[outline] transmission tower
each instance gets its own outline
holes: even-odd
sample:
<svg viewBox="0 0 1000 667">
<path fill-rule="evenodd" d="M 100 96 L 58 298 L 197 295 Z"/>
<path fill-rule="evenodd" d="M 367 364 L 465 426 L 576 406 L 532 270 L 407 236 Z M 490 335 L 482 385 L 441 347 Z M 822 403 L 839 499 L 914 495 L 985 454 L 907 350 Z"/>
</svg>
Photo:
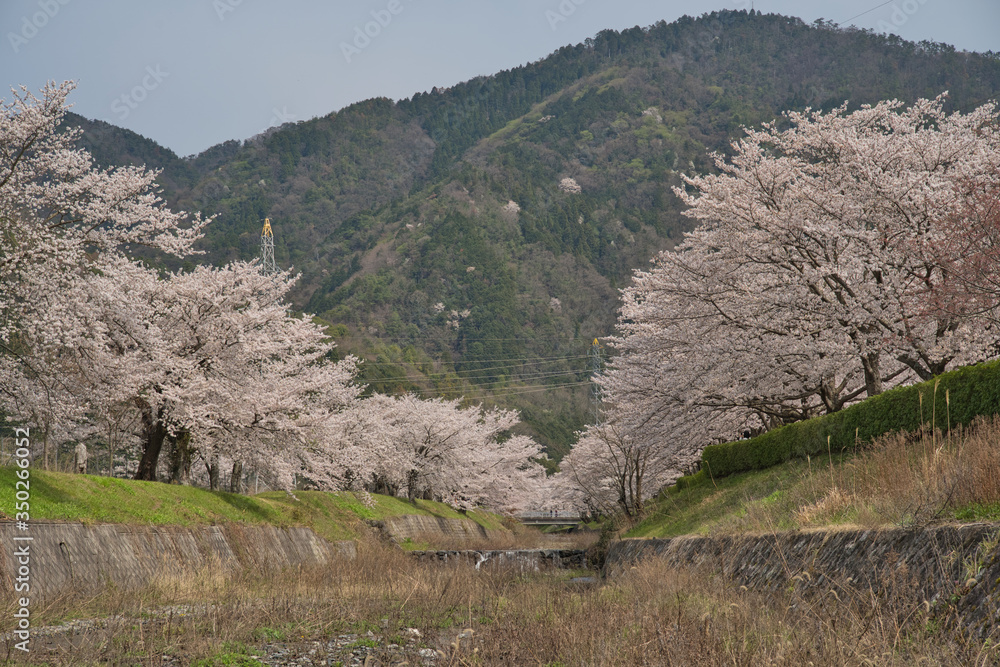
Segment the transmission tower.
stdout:
<svg viewBox="0 0 1000 667">
<path fill-rule="evenodd" d="M 588 353 L 591 360 L 592 378 L 591 393 L 590 391 L 591 408 L 593 416 L 593 423 L 598 426 L 602 424 L 601 413 L 601 389 L 597 381 L 598 377 L 602 374 L 602 349 L 596 337 Z"/>
<path fill-rule="evenodd" d="M 274 257 L 274 240 L 269 218 L 265 218 L 264 224 L 261 235 L 260 248 L 260 254 L 262 271 L 264 275 L 271 275 L 277 273 Z"/>
</svg>

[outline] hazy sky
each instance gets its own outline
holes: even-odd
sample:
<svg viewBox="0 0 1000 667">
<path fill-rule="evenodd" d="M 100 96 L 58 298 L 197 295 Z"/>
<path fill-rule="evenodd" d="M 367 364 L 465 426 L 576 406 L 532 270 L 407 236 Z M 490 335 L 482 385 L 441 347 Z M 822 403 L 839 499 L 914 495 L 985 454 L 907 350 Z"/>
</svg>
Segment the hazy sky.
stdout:
<svg viewBox="0 0 1000 667">
<path fill-rule="evenodd" d="M 398 99 L 535 61 L 564 45 L 576 44 L 606 28 L 622 29 L 719 9 L 750 9 L 750 0 L 355 0 L 159 0 L 0 0 L 0 81 L 6 99 L 9 87 L 23 84 L 36 91 L 48 80 L 76 79 L 79 87 L 71 97 L 76 113 L 128 127 L 186 156 L 228 139 L 245 139 L 276 124 L 323 115 L 365 98 L 382 96 Z M 899 35 L 906 39 L 944 42 L 969 51 L 1000 51 L 1000 0 L 753 0 L 755 9 L 800 17 L 809 24 L 818 18 Z"/>
</svg>

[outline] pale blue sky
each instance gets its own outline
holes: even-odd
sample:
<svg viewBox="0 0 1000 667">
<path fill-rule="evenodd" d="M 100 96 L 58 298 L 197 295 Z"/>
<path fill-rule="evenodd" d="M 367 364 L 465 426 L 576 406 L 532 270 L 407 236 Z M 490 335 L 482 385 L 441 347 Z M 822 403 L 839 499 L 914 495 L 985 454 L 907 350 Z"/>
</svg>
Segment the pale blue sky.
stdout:
<svg viewBox="0 0 1000 667">
<path fill-rule="evenodd" d="M 76 79 L 80 85 L 71 98 L 75 112 L 132 129 L 186 156 L 228 139 L 244 139 L 281 122 L 324 115 L 362 99 L 379 96 L 398 99 L 538 60 L 563 45 L 576 44 L 606 28 L 622 29 L 719 9 L 750 8 L 750 0 L 495 0 L 282 0 L 1 0 L 0 5 L 0 81 L 6 99 L 8 87 L 23 84 L 36 90 L 48 79 Z M 944 42 L 969 51 L 1000 51 L 1000 0 L 754 0 L 755 9 L 801 17 L 807 24 L 820 17 L 882 32 L 888 29 L 906 39 Z M 375 37 L 356 37 L 366 30 Z"/>
</svg>

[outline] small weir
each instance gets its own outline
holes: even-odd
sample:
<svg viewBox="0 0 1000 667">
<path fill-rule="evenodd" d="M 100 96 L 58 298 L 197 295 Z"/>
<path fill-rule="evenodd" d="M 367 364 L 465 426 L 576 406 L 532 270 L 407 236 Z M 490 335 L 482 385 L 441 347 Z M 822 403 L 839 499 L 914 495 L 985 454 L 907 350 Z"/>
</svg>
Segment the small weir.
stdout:
<svg viewBox="0 0 1000 667">
<path fill-rule="evenodd" d="M 416 560 L 428 562 L 467 562 L 473 564 L 477 570 L 488 565 L 513 567 L 529 571 L 537 571 L 545 569 L 585 569 L 587 565 L 585 550 L 571 549 L 515 549 L 513 550 L 426 550 L 409 552 Z"/>
</svg>

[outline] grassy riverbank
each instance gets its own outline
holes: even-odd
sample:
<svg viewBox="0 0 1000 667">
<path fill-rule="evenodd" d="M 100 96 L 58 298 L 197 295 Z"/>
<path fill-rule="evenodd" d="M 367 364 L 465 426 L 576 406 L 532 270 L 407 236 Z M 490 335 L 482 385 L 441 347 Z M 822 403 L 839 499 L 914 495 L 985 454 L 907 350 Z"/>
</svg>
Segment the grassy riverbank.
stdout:
<svg viewBox="0 0 1000 667">
<path fill-rule="evenodd" d="M 266 524 L 281 526 L 307 525 L 324 538 L 332 540 L 355 539 L 366 533 L 365 521 L 410 514 L 434 516 L 453 519 L 468 518 L 489 529 L 504 529 L 500 516 L 482 511 L 459 512 L 442 503 L 420 500 L 413 503 L 394 497 L 372 494 L 373 506 L 367 507 L 356 494 L 301 491 L 292 496 L 284 492 L 267 492 L 251 496 L 207 490 L 193 487 L 86 475 L 77 475 L 31 469 L 30 484 L 30 515 L 32 520 L 78 521 L 85 523 L 109 523 L 186 526 L 235 522 L 257 525 Z M 16 479 L 13 468 L 0 468 L 0 517 L 11 520 L 14 516 Z"/>
<path fill-rule="evenodd" d="M 919 526 L 943 522 L 1000 521 L 1000 417 L 991 417 L 945 437 L 939 433 L 893 434 L 882 438 L 858 453 L 820 456 L 805 460 L 794 460 L 763 470 L 741 473 L 715 479 L 703 474 L 693 485 L 668 490 L 652 503 L 645 519 L 629 530 L 627 536 L 664 537 L 695 533 L 712 534 L 837 527 Z"/>
</svg>

